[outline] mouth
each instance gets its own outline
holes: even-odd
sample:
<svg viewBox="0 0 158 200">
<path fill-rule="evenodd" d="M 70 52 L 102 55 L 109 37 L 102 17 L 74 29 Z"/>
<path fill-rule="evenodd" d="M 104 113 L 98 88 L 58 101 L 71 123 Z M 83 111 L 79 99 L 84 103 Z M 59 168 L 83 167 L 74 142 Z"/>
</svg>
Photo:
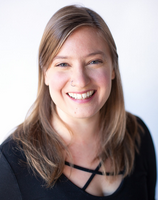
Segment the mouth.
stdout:
<svg viewBox="0 0 158 200">
<path fill-rule="evenodd" d="M 71 98 L 76 99 L 80 99 L 78 100 L 85 99 L 89 98 L 94 95 L 95 91 L 96 90 L 92 90 L 81 94 L 75 93 L 67 93 Z"/>
</svg>

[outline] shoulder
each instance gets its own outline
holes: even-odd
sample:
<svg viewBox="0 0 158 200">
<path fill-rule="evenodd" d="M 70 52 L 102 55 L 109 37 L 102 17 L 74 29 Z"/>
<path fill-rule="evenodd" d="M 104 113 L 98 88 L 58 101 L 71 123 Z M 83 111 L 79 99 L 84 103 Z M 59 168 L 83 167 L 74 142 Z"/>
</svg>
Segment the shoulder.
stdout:
<svg viewBox="0 0 158 200">
<path fill-rule="evenodd" d="M 8 150 L 14 146 L 16 146 L 16 142 L 14 140 L 12 135 L 11 135 L 5 140 L 4 140 L 0 146 L 0 150 L 3 152 L 6 152 L 4 151 Z"/>
<path fill-rule="evenodd" d="M 20 172 L 18 171 L 21 170 L 24 165 L 26 166 L 26 158 L 24 153 L 20 145 L 14 140 L 12 135 L 10 135 L 0 146 L 0 152 L 1 156 L 0 157 L 0 163 L 2 159 L 1 157 L 4 157 L 6 161 L 10 166 L 15 175 Z"/>
<path fill-rule="evenodd" d="M 129 134 L 136 146 L 136 149 L 140 149 L 138 150 L 141 151 L 143 150 L 145 154 L 145 151 L 153 150 L 154 149 L 153 144 L 152 137 L 149 130 L 147 126 L 141 118 L 132 114 L 128 112 L 127 113 L 127 130 Z"/>
<path fill-rule="evenodd" d="M 145 123 L 140 117 L 136 116 L 136 118 L 138 125 L 140 125 L 142 127 L 142 131 L 140 132 L 144 131 L 149 134 L 149 130 L 146 124 Z M 139 131 L 140 131 L 140 130 L 139 129 Z"/>
<path fill-rule="evenodd" d="M 25 158 L 24 154 L 22 150 L 15 140 L 14 140 L 12 135 L 10 135 L 0 146 L 0 150 L 3 155 L 10 164 L 12 164 L 16 163 L 18 159 L 20 159 L 24 161 L 25 159 Z"/>
<path fill-rule="evenodd" d="M 138 117 L 137 118 L 138 124 L 140 125 L 138 129 L 141 139 L 139 154 L 137 155 L 137 159 L 143 163 L 144 168 L 146 171 L 147 177 L 150 182 L 155 184 L 156 180 L 156 160 L 155 149 L 152 137 L 148 128 L 144 122 L 143 121 L 143 120 Z"/>
<path fill-rule="evenodd" d="M 14 159 L 15 158 L 14 153 L 17 146 L 15 140 L 14 142 L 13 138 L 11 134 L 0 146 L 0 150 L 2 155 L 6 158 L 6 160 Z"/>
<path fill-rule="evenodd" d="M 10 137 L 0 145 L 0 164 L 1 168 L 0 173 L 0 199 L 6 200 L 8 199 L 12 200 L 13 199 L 22 200 L 21 195 L 18 183 L 16 177 L 15 173 L 12 167 L 12 163 L 16 163 L 16 157 L 13 152 L 14 147 L 16 146 L 14 141 L 13 141 L 11 137 Z"/>
<path fill-rule="evenodd" d="M 137 121 L 138 125 L 138 131 L 140 135 L 141 139 L 141 146 L 145 152 L 146 149 L 148 151 L 154 149 L 153 141 L 152 136 L 146 124 L 145 123 L 140 117 L 136 116 Z"/>
<path fill-rule="evenodd" d="M 151 159 L 155 161 L 155 150 L 152 136 L 146 124 L 145 123 L 140 117 L 136 116 L 136 118 L 138 125 L 138 132 L 140 136 L 140 154 L 145 157 L 144 158 L 146 161 L 147 159 L 151 160 Z"/>
<path fill-rule="evenodd" d="M 143 120 L 138 117 L 136 117 L 139 125 L 138 130 L 139 133 L 141 138 L 141 143 L 139 153 L 140 154 L 136 155 L 136 160 L 135 164 L 137 165 L 137 170 L 139 171 L 139 175 L 144 173 L 144 174 L 146 178 L 146 184 L 148 192 L 148 199 L 154 199 L 155 190 L 157 173 L 156 170 L 156 159 L 155 150 L 152 137 L 149 130 L 147 126 L 143 121 Z M 139 166 L 141 167 L 138 167 Z"/>
</svg>

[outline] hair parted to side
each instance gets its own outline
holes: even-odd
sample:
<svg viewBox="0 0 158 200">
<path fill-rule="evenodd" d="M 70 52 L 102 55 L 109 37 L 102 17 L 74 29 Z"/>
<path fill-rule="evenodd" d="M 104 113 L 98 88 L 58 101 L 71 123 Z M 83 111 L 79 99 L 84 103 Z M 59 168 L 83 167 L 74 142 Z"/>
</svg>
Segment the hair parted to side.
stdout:
<svg viewBox="0 0 158 200">
<path fill-rule="evenodd" d="M 140 141 L 139 135 L 137 132 L 137 123 L 135 117 L 131 114 L 125 112 L 123 93 L 118 63 L 118 57 L 115 43 L 108 27 L 102 18 L 95 12 L 86 7 L 76 6 L 73 5 L 64 7 L 55 13 L 49 21 L 45 29 L 39 48 L 39 78 L 37 98 L 31 109 L 29 114 L 23 124 L 19 125 L 14 134 L 14 138 L 21 144 L 29 165 L 34 172 L 39 174 L 46 182 L 47 186 L 52 186 L 62 173 L 65 161 L 65 158 L 63 154 L 63 150 L 67 151 L 67 147 L 53 128 L 51 124 L 51 120 L 55 111 L 55 106 L 51 99 L 48 88 L 45 84 L 44 79 L 44 74 L 50 65 L 53 59 L 59 51 L 65 41 L 73 31 L 82 26 L 87 26 L 95 28 L 100 33 L 107 43 L 109 47 L 115 73 L 115 79 L 112 80 L 112 89 L 109 98 L 100 111 L 101 145 L 100 153 L 98 151 L 98 157 L 104 162 L 107 158 L 111 158 L 114 169 L 114 174 L 118 174 L 119 170 L 125 169 L 125 176 L 129 174 L 133 167 L 135 150 L 138 150 L 138 145 Z"/>
</svg>

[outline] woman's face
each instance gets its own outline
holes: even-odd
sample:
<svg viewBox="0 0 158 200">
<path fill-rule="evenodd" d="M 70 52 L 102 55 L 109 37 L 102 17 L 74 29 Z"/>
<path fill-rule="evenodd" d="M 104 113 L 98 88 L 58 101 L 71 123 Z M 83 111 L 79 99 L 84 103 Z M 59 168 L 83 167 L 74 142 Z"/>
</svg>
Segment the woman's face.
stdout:
<svg viewBox="0 0 158 200">
<path fill-rule="evenodd" d="M 63 120 L 68 119 L 87 119 L 98 116 L 100 110 L 107 100 L 110 94 L 111 88 L 112 80 L 115 76 L 113 69 L 110 53 L 108 46 L 102 37 L 97 33 L 96 29 L 89 27 L 81 27 L 76 30 L 69 36 L 56 56 L 48 69 L 45 74 L 45 84 L 49 87 L 50 95 L 53 101 L 56 106 L 56 109 L 59 115 Z"/>
</svg>

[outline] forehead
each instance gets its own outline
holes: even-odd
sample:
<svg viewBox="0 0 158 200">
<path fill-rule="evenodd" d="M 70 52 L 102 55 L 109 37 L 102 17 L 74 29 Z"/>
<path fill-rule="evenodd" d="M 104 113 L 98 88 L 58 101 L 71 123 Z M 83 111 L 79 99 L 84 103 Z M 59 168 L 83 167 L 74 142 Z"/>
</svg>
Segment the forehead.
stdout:
<svg viewBox="0 0 158 200">
<path fill-rule="evenodd" d="M 71 33 L 62 46 L 59 51 L 57 55 L 57 56 L 65 54 L 68 55 L 73 54 L 71 55 L 79 54 L 80 56 L 86 54 L 91 54 L 94 52 L 98 51 L 102 52 L 106 54 L 109 53 L 109 48 L 101 32 L 95 28 L 86 26 L 85 26 L 78 28 Z"/>
</svg>

